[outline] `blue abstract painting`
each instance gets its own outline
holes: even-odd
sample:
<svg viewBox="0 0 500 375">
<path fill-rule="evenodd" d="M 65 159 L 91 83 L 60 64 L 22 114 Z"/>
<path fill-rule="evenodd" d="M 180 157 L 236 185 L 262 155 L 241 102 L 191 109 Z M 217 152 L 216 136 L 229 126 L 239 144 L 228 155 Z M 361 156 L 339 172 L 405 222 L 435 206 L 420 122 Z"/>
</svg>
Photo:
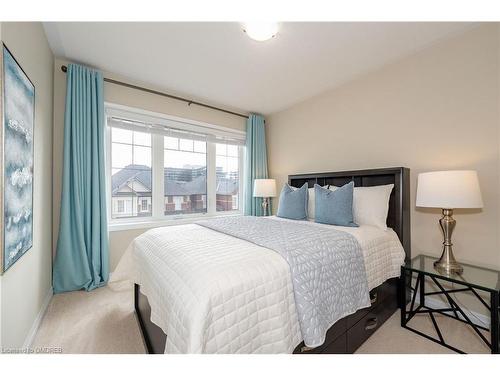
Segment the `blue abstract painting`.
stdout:
<svg viewBox="0 0 500 375">
<path fill-rule="evenodd" d="M 34 86 L 7 48 L 3 46 L 2 56 L 3 60 L 2 84 L 3 144 L 3 234 L 2 273 L 10 267 L 33 246 L 33 146 L 35 91 Z"/>
</svg>

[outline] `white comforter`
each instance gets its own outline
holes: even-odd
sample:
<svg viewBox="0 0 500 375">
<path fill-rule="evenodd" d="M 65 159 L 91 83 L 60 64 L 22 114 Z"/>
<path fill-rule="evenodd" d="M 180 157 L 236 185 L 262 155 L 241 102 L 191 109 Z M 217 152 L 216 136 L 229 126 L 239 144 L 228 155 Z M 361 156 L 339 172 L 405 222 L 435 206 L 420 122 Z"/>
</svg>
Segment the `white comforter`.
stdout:
<svg viewBox="0 0 500 375">
<path fill-rule="evenodd" d="M 141 286 L 141 292 L 147 296 L 152 309 L 151 320 L 167 334 L 165 353 L 290 353 L 302 340 L 296 312 L 291 278 L 288 263 L 275 251 L 193 224 L 153 229 L 136 238 L 130 246 L 113 276 L 114 281 L 129 278 Z M 364 256 L 369 289 L 376 287 L 388 279 L 400 276 L 400 267 L 404 259 L 404 252 L 395 232 L 368 226 L 353 228 L 333 227 L 353 234 L 361 245 Z M 269 220 L 284 220 L 273 217 Z"/>
</svg>

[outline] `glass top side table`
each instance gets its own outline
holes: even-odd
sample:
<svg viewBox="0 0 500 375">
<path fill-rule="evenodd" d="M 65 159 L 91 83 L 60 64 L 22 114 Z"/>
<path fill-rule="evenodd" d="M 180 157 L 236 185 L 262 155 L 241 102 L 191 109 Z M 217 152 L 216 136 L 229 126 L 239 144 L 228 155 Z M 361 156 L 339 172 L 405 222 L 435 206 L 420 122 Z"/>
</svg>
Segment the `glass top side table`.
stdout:
<svg viewBox="0 0 500 375">
<path fill-rule="evenodd" d="M 408 308 L 406 303 L 401 303 L 401 326 L 459 353 L 464 352 L 446 343 L 444 336 L 439 327 L 435 318 L 435 314 L 441 314 L 460 321 L 470 326 L 490 349 L 492 353 L 499 353 L 499 303 L 500 281 L 500 271 L 485 268 L 466 264 L 462 264 L 464 270 L 462 274 L 440 274 L 433 265 L 437 258 L 425 255 L 419 255 L 402 266 L 401 279 L 401 301 L 411 301 Z M 473 322 L 459 305 L 454 295 L 461 292 L 471 292 L 490 313 L 490 328 L 484 327 Z M 408 326 L 407 324 L 416 314 L 428 314 L 432 322 L 438 338 L 433 337 Z M 441 308 L 431 308 L 425 304 L 427 296 L 443 296 L 447 302 L 449 306 Z M 426 291 L 426 283 L 434 284 L 438 291 Z M 452 289 L 447 288 L 447 282 L 453 283 L 457 286 Z M 488 293 L 490 297 L 488 302 L 480 294 Z"/>
</svg>

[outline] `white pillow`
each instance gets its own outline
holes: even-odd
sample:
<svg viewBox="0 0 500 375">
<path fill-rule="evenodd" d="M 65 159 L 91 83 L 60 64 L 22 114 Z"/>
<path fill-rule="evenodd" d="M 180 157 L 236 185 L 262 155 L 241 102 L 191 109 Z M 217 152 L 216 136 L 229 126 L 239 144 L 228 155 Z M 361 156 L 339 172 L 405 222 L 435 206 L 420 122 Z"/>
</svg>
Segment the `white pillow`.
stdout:
<svg viewBox="0 0 500 375">
<path fill-rule="evenodd" d="M 385 230 L 388 228 L 386 224 L 389 206 L 390 195 L 395 184 L 393 184 L 368 187 L 355 187 L 353 194 L 353 214 L 354 222 L 360 225 L 370 225 L 378 227 Z M 338 187 L 330 185 L 330 189 L 335 191 Z"/>
<path fill-rule="evenodd" d="M 307 211 L 308 219 L 314 219 L 315 217 L 315 189 L 313 188 L 309 188 L 308 191 L 308 207 Z"/>
</svg>

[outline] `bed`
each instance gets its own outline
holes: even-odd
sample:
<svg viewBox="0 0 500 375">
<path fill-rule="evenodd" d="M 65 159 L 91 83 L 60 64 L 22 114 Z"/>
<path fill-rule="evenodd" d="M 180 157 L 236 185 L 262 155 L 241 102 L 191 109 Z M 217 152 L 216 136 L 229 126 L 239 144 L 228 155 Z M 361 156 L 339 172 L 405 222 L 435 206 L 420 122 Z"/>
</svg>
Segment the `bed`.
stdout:
<svg viewBox="0 0 500 375">
<path fill-rule="evenodd" d="M 157 228 L 147 232 L 136 242 L 132 244 L 129 253 L 136 256 L 128 262 L 134 265 L 134 306 L 148 353 L 352 353 L 393 314 L 401 303 L 399 277 L 401 263 L 410 258 L 409 168 L 394 168 L 293 175 L 289 176 L 289 185 L 299 187 L 306 183 L 312 188 L 315 184 L 341 186 L 351 181 L 357 186 L 371 186 L 395 184 L 389 202 L 387 225 L 389 229 L 385 232 L 368 227 L 342 229 L 353 235 L 361 245 L 366 266 L 370 300 L 367 306 L 351 313 L 337 321 L 328 329 L 323 344 L 313 347 L 305 346 L 297 316 L 289 268 L 285 260 L 273 250 L 194 224 Z M 303 223 L 312 227 L 325 224 Z M 262 220 L 284 220 L 271 217 Z M 398 245 L 401 255 L 397 255 Z"/>
</svg>

